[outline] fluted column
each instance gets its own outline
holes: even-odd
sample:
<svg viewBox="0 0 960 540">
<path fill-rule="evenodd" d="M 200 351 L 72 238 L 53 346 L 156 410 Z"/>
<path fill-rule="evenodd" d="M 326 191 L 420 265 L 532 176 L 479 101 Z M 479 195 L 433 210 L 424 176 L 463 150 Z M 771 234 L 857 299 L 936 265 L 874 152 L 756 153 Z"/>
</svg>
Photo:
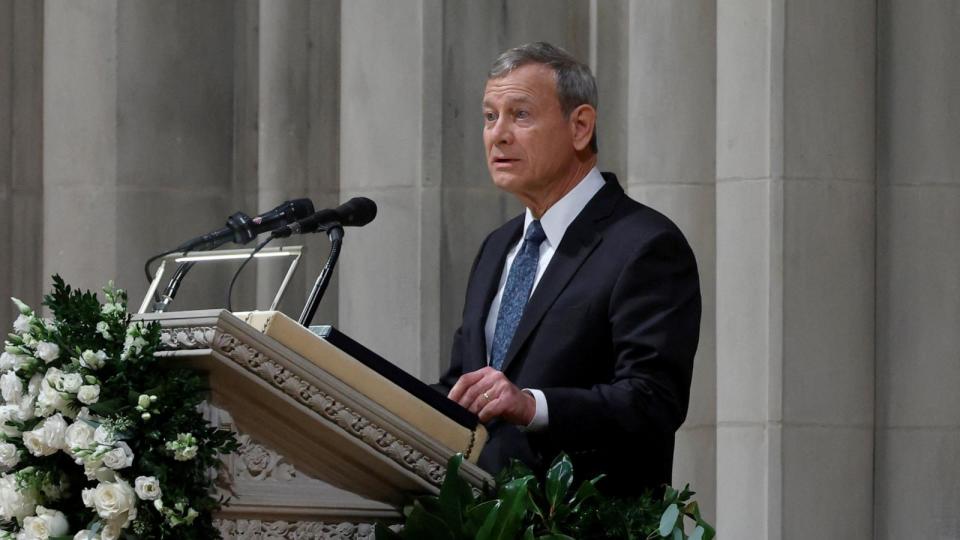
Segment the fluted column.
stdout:
<svg viewBox="0 0 960 540">
<path fill-rule="evenodd" d="M 224 1 L 154 3 L 81 0 L 53 1 L 45 2 L 43 122 L 44 218 L 43 275 L 61 272 L 66 281 L 95 289 L 111 278 L 130 291 L 132 304 L 138 302 L 146 288 L 141 270 L 143 261 L 150 255 L 173 246 L 187 238 L 222 225 L 230 210 L 233 108 L 232 59 L 233 3 Z M 222 271 L 206 275 L 196 269 L 177 299 L 178 308 L 223 306 L 223 289 L 209 283 L 225 283 L 229 273 Z"/>
<path fill-rule="evenodd" d="M 956 239 L 960 224 L 960 101 L 958 97 L 960 44 L 956 31 L 960 24 L 960 13 L 955 2 L 885 0 L 879 1 L 878 157 L 879 170 L 877 280 L 877 322 L 876 538 L 954 538 L 960 530 L 960 519 L 956 511 L 960 503 L 960 393 L 960 278 L 960 245 Z"/>
<path fill-rule="evenodd" d="M 42 263 L 40 246 L 43 242 L 42 177 L 42 71 L 43 45 L 43 3 L 17 0 L 0 4 L 0 231 L 0 312 L 0 332 L 8 332 L 15 312 L 8 297 L 17 296 L 35 306 L 39 303 L 45 281 L 40 274 Z"/>
<path fill-rule="evenodd" d="M 715 144 L 716 5 L 713 1 L 663 2 L 651 1 L 630 2 L 627 11 L 627 54 L 620 69 L 628 73 L 626 85 L 618 87 L 625 95 L 626 138 L 619 140 L 609 136 L 607 143 L 622 146 L 627 168 L 623 175 L 631 196 L 669 216 L 685 234 L 697 258 L 703 303 L 699 345 L 694 367 L 688 416 L 676 437 L 673 484 L 680 486 L 691 483 L 707 518 L 713 520 L 716 494 L 716 392 L 715 319 L 715 253 L 716 231 L 715 194 Z M 605 9 L 605 3 L 597 3 L 600 10 Z"/>
<path fill-rule="evenodd" d="M 875 7 L 873 2 L 738 0 L 717 2 L 717 404 L 717 525 L 724 537 L 748 539 L 829 537 L 873 538 L 873 500 L 875 179 Z"/>
</svg>

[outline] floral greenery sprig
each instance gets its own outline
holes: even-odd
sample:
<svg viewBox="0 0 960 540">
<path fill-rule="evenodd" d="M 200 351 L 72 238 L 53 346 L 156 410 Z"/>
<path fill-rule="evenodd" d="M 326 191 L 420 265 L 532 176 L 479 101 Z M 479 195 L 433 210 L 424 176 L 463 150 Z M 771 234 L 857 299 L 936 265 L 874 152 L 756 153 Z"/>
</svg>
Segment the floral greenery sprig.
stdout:
<svg viewBox="0 0 960 540">
<path fill-rule="evenodd" d="M 197 409 L 206 388 L 201 376 L 190 370 L 163 367 L 154 355 L 160 341 L 160 325 L 133 322 L 127 311 L 127 293 L 110 284 L 103 289 L 106 302 L 101 304 L 96 294 L 73 289 L 56 275 L 52 291 L 42 302 L 53 312 L 53 320 L 42 319 L 25 303 L 13 298 L 19 313 L 0 356 L 0 521 L 0 539 L 40 539 L 111 540 L 119 538 L 216 538 L 211 515 L 222 503 L 212 495 L 213 474 L 220 465 L 220 455 L 232 452 L 239 446 L 232 432 L 211 427 Z"/>
</svg>

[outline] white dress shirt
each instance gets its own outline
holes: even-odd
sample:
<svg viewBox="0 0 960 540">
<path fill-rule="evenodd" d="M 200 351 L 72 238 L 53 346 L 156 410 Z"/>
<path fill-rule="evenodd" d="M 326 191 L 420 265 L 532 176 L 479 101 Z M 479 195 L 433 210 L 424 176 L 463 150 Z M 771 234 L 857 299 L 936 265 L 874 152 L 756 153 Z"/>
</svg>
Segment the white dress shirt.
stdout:
<svg viewBox="0 0 960 540">
<path fill-rule="evenodd" d="M 598 168 L 594 167 L 576 186 L 546 211 L 539 221 L 547 238 L 541 244 L 536 274 L 531 292 L 531 296 L 569 226 L 593 197 L 603 186 L 605 182 Z M 527 208 L 525 216 L 523 233 L 520 240 L 508 251 L 497 292 L 490 306 L 485 325 L 485 336 L 488 366 L 490 362 L 489 353 L 492 346 L 501 300 L 511 266 L 519 250 L 530 224 L 535 219 Z M 535 397 L 536 407 L 534 418 L 525 428 L 532 431 L 544 429 L 548 424 L 547 402 L 543 392 L 537 389 L 523 389 Z"/>
</svg>

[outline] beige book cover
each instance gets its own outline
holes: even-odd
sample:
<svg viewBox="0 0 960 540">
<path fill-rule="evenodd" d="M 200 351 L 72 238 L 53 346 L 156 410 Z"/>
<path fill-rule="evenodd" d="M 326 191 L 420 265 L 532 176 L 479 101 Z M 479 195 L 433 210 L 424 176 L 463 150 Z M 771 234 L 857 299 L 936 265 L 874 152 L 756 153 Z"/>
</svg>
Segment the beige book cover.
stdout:
<svg viewBox="0 0 960 540">
<path fill-rule="evenodd" d="M 282 313 L 275 311 L 255 311 L 235 314 L 256 329 L 279 342 L 377 403 L 455 452 L 462 452 L 470 462 L 475 463 L 487 439 L 487 430 L 479 422 L 474 430 L 455 421 L 368 366 L 302 326 Z"/>
</svg>

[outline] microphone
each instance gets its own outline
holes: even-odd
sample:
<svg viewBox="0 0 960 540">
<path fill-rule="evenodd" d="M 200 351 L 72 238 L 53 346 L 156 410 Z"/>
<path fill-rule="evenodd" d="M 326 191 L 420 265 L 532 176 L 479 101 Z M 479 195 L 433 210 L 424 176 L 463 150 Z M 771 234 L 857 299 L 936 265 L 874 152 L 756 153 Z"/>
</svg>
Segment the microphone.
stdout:
<svg viewBox="0 0 960 540">
<path fill-rule="evenodd" d="M 269 211 L 252 218 L 241 212 L 237 212 L 228 218 L 225 227 L 199 237 L 190 240 L 180 245 L 175 251 L 202 251 L 214 249 L 227 242 L 232 241 L 238 244 L 246 244 L 260 234 L 268 232 L 313 215 L 315 211 L 311 199 L 303 198 L 287 201 Z"/>
<path fill-rule="evenodd" d="M 375 202 L 365 197 L 356 197 L 333 209 L 325 209 L 291 223 L 275 229 L 271 233 L 273 238 L 284 238 L 294 234 L 305 234 L 327 229 L 333 226 L 352 226 L 361 227 L 373 221 L 377 214 L 377 207 Z"/>
</svg>

